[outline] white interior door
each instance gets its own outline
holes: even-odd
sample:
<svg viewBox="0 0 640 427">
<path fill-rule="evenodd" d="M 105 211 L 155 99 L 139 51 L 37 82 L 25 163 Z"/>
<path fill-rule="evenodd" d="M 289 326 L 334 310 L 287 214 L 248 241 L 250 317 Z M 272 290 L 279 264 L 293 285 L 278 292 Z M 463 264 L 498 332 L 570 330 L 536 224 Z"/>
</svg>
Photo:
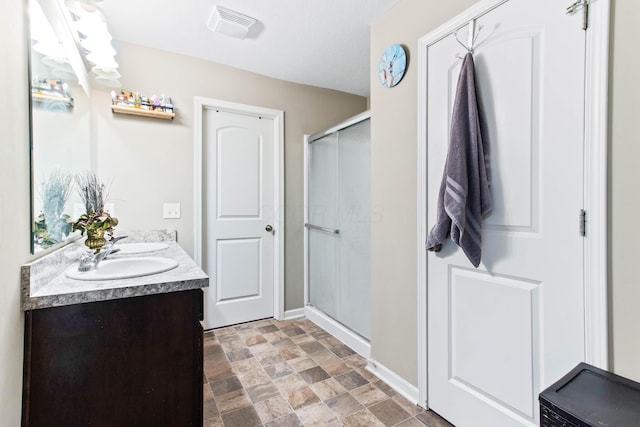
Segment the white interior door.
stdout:
<svg viewBox="0 0 640 427">
<path fill-rule="evenodd" d="M 276 230 L 275 218 L 274 157 L 275 148 L 274 133 L 274 120 L 267 118 L 208 109 L 203 116 L 203 150 L 204 158 L 203 175 L 205 199 L 203 217 L 205 232 L 203 236 L 203 267 L 211 279 L 210 287 L 206 292 L 205 327 L 213 328 L 274 316 L 274 234 L 282 230 Z"/>
<path fill-rule="evenodd" d="M 510 0 L 477 19 L 477 26 L 483 26 L 476 43 L 475 57 L 478 92 L 488 120 L 493 211 L 483 222 L 483 262 L 476 270 L 457 246 L 448 241 L 440 253 L 428 253 L 428 403 L 431 408 L 459 427 L 537 425 L 539 414 L 537 399 L 538 393 L 584 359 L 583 239 L 578 232 L 578 214 L 583 205 L 583 138 L 585 33 L 582 29 L 581 14 L 568 18 L 564 9 L 571 3 L 555 0 Z M 448 147 L 450 118 L 461 62 L 455 55 L 466 53 L 451 35 L 428 47 L 428 225 L 432 226 L 436 219 L 436 200 Z M 461 40 L 467 40 L 466 28 L 459 33 Z"/>
</svg>

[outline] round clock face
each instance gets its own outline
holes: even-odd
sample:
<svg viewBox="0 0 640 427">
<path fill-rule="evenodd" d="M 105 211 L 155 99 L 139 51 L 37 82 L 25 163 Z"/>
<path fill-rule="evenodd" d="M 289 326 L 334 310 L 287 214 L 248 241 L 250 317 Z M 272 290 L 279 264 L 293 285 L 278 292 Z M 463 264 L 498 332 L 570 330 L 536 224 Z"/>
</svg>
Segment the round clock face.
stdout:
<svg viewBox="0 0 640 427">
<path fill-rule="evenodd" d="M 387 87 L 392 87 L 398 84 L 401 80 L 405 72 L 406 66 L 406 53 L 403 47 L 397 43 L 389 47 L 383 52 L 378 65 L 378 76 L 381 84 Z"/>
</svg>

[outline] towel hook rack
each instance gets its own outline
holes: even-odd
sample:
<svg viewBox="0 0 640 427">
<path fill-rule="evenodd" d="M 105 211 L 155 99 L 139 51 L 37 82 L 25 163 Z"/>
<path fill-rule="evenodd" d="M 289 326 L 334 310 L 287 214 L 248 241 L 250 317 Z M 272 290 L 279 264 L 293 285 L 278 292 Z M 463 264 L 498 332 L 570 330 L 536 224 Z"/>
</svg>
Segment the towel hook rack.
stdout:
<svg viewBox="0 0 640 427">
<path fill-rule="evenodd" d="M 476 32 L 476 19 L 471 19 L 468 24 L 468 40 L 466 44 L 459 39 L 458 33 L 463 27 L 460 28 L 453 33 L 458 43 L 468 52 L 472 54 L 474 53 L 474 49 L 475 43 L 479 34 L 483 27 L 484 26 L 479 26 Z"/>
</svg>

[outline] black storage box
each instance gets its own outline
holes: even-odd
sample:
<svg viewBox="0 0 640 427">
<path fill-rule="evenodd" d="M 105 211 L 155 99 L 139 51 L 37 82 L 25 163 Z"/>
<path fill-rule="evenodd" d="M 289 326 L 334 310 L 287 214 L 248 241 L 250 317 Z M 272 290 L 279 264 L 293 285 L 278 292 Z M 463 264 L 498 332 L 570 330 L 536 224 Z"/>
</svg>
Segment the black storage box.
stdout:
<svg viewBox="0 0 640 427">
<path fill-rule="evenodd" d="M 630 380 L 592 366 L 585 363 L 580 363 L 571 372 L 539 394 L 540 408 L 540 427 L 640 427 L 640 384 Z"/>
</svg>

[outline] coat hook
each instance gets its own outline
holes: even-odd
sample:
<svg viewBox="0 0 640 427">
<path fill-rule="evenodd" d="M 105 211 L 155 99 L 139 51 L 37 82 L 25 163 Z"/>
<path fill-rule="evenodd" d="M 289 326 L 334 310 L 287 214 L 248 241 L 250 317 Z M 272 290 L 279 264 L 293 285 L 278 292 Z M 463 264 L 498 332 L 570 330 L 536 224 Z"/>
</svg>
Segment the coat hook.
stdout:
<svg viewBox="0 0 640 427">
<path fill-rule="evenodd" d="M 473 54 L 474 50 L 475 43 L 479 34 L 483 27 L 484 26 L 479 26 L 476 32 L 476 22 L 474 18 L 468 24 L 469 28 L 468 33 L 468 41 L 466 44 L 459 39 L 458 32 L 463 28 L 460 28 L 453 33 L 458 43 L 468 52 Z"/>
<path fill-rule="evenodd" d="M 475 34 L 476 24 L 475 19 L 473 19 L 469 22 L 468 27 L 469 25 L 468 34 L 468 40 L 467 44 L 469 52 L 473 53 L 474 42 L 475 38 Z"/>
<path fill-rule="evenodd" d="M 460 30 L 455 31 L 454 35 L 456 39 L 456 40 L 464 49 L 470 53 L 472 53 L 472 52 L 469 47 L 469 46 L 464 43 L 460 40 L 458 36 L 458 32 Z"/>
</svg>

